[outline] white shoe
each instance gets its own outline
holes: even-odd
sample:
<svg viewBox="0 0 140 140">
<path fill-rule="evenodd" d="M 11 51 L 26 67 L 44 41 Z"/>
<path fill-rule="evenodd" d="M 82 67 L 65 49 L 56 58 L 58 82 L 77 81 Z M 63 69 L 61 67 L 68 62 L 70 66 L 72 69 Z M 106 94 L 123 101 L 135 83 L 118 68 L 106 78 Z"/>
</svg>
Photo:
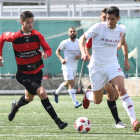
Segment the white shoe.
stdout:
<svg viewBox="0 0 140 140">
<path fill-rule="evenodd" d="M 80 107 L 81 105 L 82 107 L 82 103 L 80 103 L 76 102 L 74 106 L 76 108 Z"/>
<path fill-rule="evenodd" d="M 125 126 L 120 120 L 116 125 L 116 128 L 127 128 L 126 124 Z"/>
</svg>

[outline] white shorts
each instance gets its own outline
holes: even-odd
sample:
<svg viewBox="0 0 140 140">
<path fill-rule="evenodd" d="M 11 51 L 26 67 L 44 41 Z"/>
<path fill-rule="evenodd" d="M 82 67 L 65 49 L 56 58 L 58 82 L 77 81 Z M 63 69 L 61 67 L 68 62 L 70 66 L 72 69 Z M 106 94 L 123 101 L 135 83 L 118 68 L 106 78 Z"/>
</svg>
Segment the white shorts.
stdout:
<svg viewBox="0 0 140 140">
<path fill-rule="evenodd" d="M 106 84 L 107 83 L 114 78 L 118 76 L 124 76 L 124 74 L 118 63 L 114 63 L 116 64 L 112 64 L 107 67 L 106 68 L 101 70 L 102 71 L 97 71 L 89 75 L 90 79 L 90 80 L 92 91 L 96 91 L 102 89 Z"/>
<path fill-rule="evenodd" d="M 76 70 L 68 69 L 70 70 L 66 69 L 63 69 L 63 74 L 64 80 L 71 80 L 75 79 L 76 75 Z"/>
</svg>

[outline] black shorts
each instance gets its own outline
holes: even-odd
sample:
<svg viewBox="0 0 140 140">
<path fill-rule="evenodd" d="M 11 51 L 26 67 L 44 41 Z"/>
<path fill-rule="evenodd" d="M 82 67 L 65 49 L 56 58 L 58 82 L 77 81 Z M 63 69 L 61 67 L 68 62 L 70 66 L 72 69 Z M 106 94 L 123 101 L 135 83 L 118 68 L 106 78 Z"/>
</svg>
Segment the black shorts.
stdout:
<svg viewBox="0 0 140 140">
<path fill-rule="evenodd" d="M 41 69 L 38 73 L 34 74 L 27 74 L 19 72 L 17 72 L 16 77 L 17 81 L 24 86 L 29 93 L 33 95 L 34 95 L 38 94 L 36 93 L 38 88 L 41 86 L 41 82 L 43 75 L 43 73 Z"/>
</svg>

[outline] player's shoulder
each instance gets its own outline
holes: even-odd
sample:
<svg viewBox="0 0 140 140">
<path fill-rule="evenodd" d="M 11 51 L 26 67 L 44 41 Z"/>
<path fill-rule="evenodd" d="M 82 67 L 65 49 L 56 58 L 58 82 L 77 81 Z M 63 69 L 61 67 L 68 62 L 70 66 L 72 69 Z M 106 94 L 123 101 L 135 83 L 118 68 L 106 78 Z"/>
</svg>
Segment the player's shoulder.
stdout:
<svg viewBox="0 0 140 140">
<path fill-rule="evenodd" d="M 122 24 L 117 24 L 117 28 L 126 30 L 126 26 Z"/>
<path fill-rule="evenodd" d="M 62 41 L 61 44 L 66 44 L 70 42 L 70 39 L 66 39 Z"/>
<path fill-rule="evenodd" d="M 6 32 L 6 36 L 9 36 L 13 38 L 21 36 L 21 30 L 20 30 L 16 32 L 7 32 L 9 31 Z"/>
<path fill-rule="evenodd" d="M 92 28 L 100 28 L 105 26 L 106 28 L 106 22 L 97 22 L 99 23 L 94 23 L 96 24 L 92 25 Z"/>
<path fill-rule="evenodd" d="M 34 29 L 32 29 L 32 34 L 41 35 L 42 35 L 40 32 Z"/>
</svg>

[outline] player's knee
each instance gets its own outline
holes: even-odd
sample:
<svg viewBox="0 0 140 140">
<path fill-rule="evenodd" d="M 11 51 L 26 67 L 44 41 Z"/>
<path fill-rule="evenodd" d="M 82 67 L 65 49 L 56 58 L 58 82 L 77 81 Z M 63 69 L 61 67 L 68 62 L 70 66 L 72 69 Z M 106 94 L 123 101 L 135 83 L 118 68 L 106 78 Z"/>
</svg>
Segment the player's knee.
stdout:
<svg viewBox="0 0 140 140">
<path fill-rule="evenodd" d="M 72 87 L 74 87 L 75 81 L 73 80 L 69 82 L 69 86 Z"/>
<path fill-rule="evenodd" d="M 106 89 L 106 93 L 108 93 L 110 95 L 114 94 L 114 89 Z"/>
<path fill-rule="evenodd" d="M 29 102 L 33 101 L 34 97 L 30 97 L 28 96 L 26 97 L 25 95 L 25 100 Z"/>
<path fill-rule="evenodd" d="M 42 100 L 47 98 L 47 94 L 44 88 L 39 88 L 37 93 L 41 100 Z"/>
<path fill-rule="evenodd" d="M 101 100 L 94 100 L 95 105 L 96 104 L 99 104 L 103 101 Z"/>
<path fill-rule="evenodd" d="M 107 92 L 107 96 L 108 100 L 113 101 L 115 100 L 115 96 L 114 92 Z"/>
<path fill-rule="evenodd" d="M 118 93 L 116 96 L 115 94 L 115 99 L 116 101 L 119 97 Z"/>
<path fill-rule="evenodd" d="M 118 92 L 120 93 L 120 96 L 122 96 L 126 94 L 126 90 L 124 86 L 118 88 Z"/>
</svg>

